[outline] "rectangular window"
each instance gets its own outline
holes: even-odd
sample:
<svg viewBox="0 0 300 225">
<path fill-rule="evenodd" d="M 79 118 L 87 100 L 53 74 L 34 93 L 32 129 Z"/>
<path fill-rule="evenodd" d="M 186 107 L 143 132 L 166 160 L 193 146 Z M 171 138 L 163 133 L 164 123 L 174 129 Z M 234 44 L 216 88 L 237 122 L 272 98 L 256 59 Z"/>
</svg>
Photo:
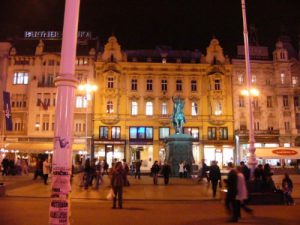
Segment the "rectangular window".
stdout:
<svg viewBox="0 0 300 225">
<path fill-rule="evenodd" d="M 252 84 L 256 84 L 257 80 L 256 75 L 252 75 L 251 78 L 251 82 Z"/>
<path fill-rule="evenodd" d="M 131 82 L 131 90 L 133 91 L 137 91 L 137 80 L 136 79 L 132 79 Z"/>
<path fill-rule="evenodd" d="M 131 115 L 137 115 L 138 113 L 138 103 L 136 102 L 132 102 L 131 105 Z"/>
<path fill-rule="evenodd" d="M 215 81 L 215 90 L 221 90 L 221 80 L 217 79 Z"/>
<path fill-rule="evenodd" d="M 147 91 L 152 91 L 153 87 L 152 88 L 153 81 L 151 80 L 147 80 Z"/>
<path fill-rule="evenodd" d="M 167 80 L 162 80 L 161 83 L 161 90 L 163 91 L 167 91 Z"/>
<path fill-rule="evenodd" d="M 169 136 L 170 134 L 170 128 L 166 127 L 163 127 L 159 128 L 159 139 L 163 139 Z"/>
<path fill-rule="evenodd" d="M 49 129 L 49 118 L 50 120 L 49 115 L 43 115 L 42 122 L 42 130 L 44 131 L 48 131 Z"/>
<path fill-rule="evenodd" d="M 238 77 L 238 84 L 244 84 L 244 75 L 243 74 L 239 74 Z"/>
<path fill-rule="evenodd" d="M 153 103 L 151 102 L 146 102 L 146 115 L 150 115 L 148 116 L 153 115 Z"/>
<path fill-rule="evenodd" d="M 107 101 L 107 106 L 106 104 L 107 112 L 108 114 L 112 114 L 114 111 L 113 106 L 113 102 L 111 101 Z"/>
<path fill-rule="evenodd" d="M 167 115 L 168 113 L 167 107 L 167 103 L 163 102 L 161 106 L 161 114 L 163 115 Z"/>
<path fill-rule="evenodd" d="M 107 87 L 111 89 L 114 88 L 114 78 L 112 77 L 108 77 L 108 80 Z"/>
<path fill-rule="evenodd" d="M 39 131 L 40 129 L 40 115 L 36 115 L 35 126 L 35 131 Z"/>
<path fill-rule="evenodd" d="M 192 136 L 193 138 L 198 140 L 199 138 L 199 128 L 191 127 L 184 127 L 183 130 L 184 133 Z"/>
<path fill-rule="evenodd" d="M 288 122 L 284 122 L 285 130 L 286 131 L 290 131 L 290 123 Z"/>
<path fill-rule="evenodd" d="M 130 139 L 137 139 L 137 127 L 130 127 L 130 133 L 129 136 L 130 134 Z"/>
<path fill-rule="evenodd" d="M 16 72 L 14 73 L 13 84 L 28 84 L 28 73 L 26 72 Z"/>
<path fill-rule="evenodd" d="M 280 77 L 281 84 L 285 84 L 285 75 L 286 74 L 282 73 L 281 72 Z"/>
<path fill-rule="evenodd" d="M 153 128 L 151 127 L 130 127 L 129 131 L 130 133 L 130 139 L 141 140 L 153 140 Z"/>
<path fill-rule="evenodd" d="M 197 90 L 197 81 L 195 80 L 191 80 L 191 90 L 192 92 L 196 92 Z"/>
<path fill-rule="evenodd" d="M 239 107 L 245 107 L 245 97 L 243 96 L 239 96 Z"/>
<path fill-rule="evenodd" d="M 198 115 L 198 106 L 196 102 L 192 102 L 192 107 L 191 112 L 192 116 L 194 116 Z"/>
<path fill-rule="evenodd" d="M 208 127 L 208 140 L 216 140 L 216 127 Z"/>
<path fill-rule="evenodd" d="M 257 130 L 258 132 L 259 128 L 259 122 L 254 122 L 254 130 Z"/>
<path fill-rule="evenodd" d="M 76 108 L 85 108 L 87 107 L 87 103 L 86 96 L 76 96 L 76 106 L 75 104 Z"/>
<path fill-rule="evenodd" d="M 220 140 L 228 140 L 228 128 L 226 127 L 220 127 L 219 130 L 219 134 Z"/>
<path fill-rule="evenodd" d="M 112 131 L 111 135 L 112 139 L 120 139 L 121 135 L 120 130 L 122 129 L 119 127 L 112 127 L 112 129 L 111 133 Z"/>
<path fill-rule="evenodd" d="M 176 80 L 176 91 L 182 91 L 182 80 Z"/>
<path fill-rule="evenodd" d="M 258 101 L 258 97 L 253 97 L 253 104 L 254 108 L 258 108 L 259 106 Z"/>
<path fill-rule="evenodd" d="M 99 139 L 108 139 L 108 127 L 104 126 L 100 126 L 99 131 Z"/>
<path fill-rule="evenodd" d="M 267 96 L 267 108 L 272 108 L 272 96 Z"/>
<path fill-rule="evenodd" d="M 289 105 L 288 97 L 289 96 L 285 95 L 283 97 L 283 105 L 284 107 L 288 107 Z"/>
<path fill-rule="evenodd" d="M 298 77 L 296 76 L 292 76 L 292 84 L 293 86 L 297 86 L 298 84 Z"/>
</svg>

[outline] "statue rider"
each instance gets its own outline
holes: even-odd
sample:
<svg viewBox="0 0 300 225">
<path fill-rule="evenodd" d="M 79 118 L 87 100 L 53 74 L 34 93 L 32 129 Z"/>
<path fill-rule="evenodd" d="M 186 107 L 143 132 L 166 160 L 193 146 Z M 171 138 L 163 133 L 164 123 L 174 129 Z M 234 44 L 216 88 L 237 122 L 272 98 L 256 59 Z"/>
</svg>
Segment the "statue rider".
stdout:
<svg viewBox="0 0 300 225">
<path fill-rule="evenodd" d="M 173 111 L 172 121 L 175 131 L 175 133 L 183 133 L 182 127 L 183 129 L 183 125 L 185 122 L 185 117 L 183 111 L 184 106 L 184 102 L 181 98 L 177 96 L 178 97 L 172 97 L 172 100 L 174 104 Z"/>
</svg>

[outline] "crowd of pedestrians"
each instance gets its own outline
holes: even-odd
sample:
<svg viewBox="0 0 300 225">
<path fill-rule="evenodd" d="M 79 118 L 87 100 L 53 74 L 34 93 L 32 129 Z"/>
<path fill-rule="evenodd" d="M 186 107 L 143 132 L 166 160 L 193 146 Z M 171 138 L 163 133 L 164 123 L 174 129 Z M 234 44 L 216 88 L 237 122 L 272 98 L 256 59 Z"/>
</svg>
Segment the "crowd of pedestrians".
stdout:
<svg viewBox="0 0 300 225">
<path fill-rule="evenodd" d="M 6 156 L 2 161 L 1 163 L 2 169 L 2 176 L 15 175 L 20 175 L 25 174 L 23 175 L 28 175 L 28 168 L 29 168 L 27 159 L 23 159 L 17 158 L 17 160 L 7 158 Z"/>
</svg>

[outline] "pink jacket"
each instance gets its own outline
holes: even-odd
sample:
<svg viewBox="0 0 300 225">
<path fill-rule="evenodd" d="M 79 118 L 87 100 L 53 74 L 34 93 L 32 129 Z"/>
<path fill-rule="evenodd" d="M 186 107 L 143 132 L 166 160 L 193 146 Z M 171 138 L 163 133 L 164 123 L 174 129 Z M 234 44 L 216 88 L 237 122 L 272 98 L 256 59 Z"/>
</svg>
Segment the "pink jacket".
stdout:
<svg viewBox="0 0 300 225">
<path fill-rule="evenodd" d="M 244 176 L 241 172 L 238 172 L 237 183 L 237 192 L 236 199 L 242 201 L 248 199 L 248 193 L 246 183 Z"/>
</svg>

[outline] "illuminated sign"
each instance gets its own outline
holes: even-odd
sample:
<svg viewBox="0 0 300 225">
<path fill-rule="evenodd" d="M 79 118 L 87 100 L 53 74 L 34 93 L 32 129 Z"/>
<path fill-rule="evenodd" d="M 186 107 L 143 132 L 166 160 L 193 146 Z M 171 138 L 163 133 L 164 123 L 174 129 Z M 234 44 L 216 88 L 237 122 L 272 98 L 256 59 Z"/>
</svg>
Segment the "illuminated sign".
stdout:
<svg viewBox="0 0 300 225">
<path fill-rule="evenodd" d="M 273 153 L 279 155 L 296 155 L 298 152 L 294 150 L 286 149 L 275 149 L 277 150 L 272 150 Z"/>
<path fill-rule="evenodd" d="M 58 31 L 25 31 L 24 34 L 24 38 L 27 39 L 61 39 L 62 37 L 62 32 Z M 88 31 L 78 31 L 78 38 L 81 39 L 92 39 L 92 33 Z"/>
</svg>

